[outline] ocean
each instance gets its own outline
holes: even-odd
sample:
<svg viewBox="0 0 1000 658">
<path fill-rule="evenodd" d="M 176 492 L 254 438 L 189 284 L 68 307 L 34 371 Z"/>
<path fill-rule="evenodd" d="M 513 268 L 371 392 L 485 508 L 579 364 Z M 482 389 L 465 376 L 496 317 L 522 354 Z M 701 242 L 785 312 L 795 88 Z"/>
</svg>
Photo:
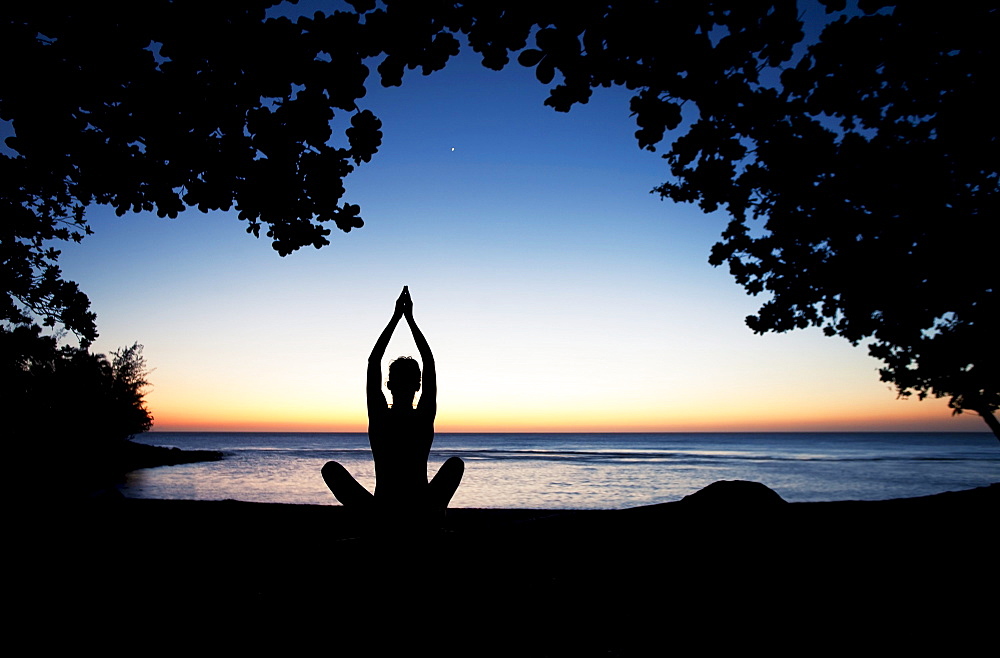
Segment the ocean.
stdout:
<svg viewBox="0 0 1000 658">
<path fill-rule="evenodd" d="M 431 477 L 446 458 L 459 455 L 466 463 L 465 476 L 450 506 L 466 508 L 568 509 L 617 509 L 675 501 L 718 480 L 749 480 L 763 483 L 790 502 L 891 499 L 968 489 L 1000 481 L 1000 443 L 991 433 L 889 433 L 885 432 L 791 433 L 444 433 L 437 434 L 428 467 Z M 143 469 L 131 473 L 119 489 L 128 498 L 215 500 L 329 505 L 338 504 L 325 485 L 319 470 L 330 459 L 342 463 L 368 490 L 374 490 L 374 469 L 365 433 L 280 433 L 150 432 L 134 439 L 139 442 L 181 448 L 223 451 L 222 461 Z"/>
</svg>

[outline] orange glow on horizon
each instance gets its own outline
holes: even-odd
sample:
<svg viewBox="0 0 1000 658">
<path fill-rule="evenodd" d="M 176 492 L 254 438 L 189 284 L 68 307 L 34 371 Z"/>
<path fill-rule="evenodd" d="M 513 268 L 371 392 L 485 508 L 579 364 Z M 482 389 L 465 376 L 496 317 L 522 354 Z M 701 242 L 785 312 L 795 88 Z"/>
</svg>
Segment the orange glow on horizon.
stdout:
<svg viewBox="0 0 1000 658">
<path fill-rule="evenodd" d="M 894 400 L 895 404 L 885 408 L 861 410 L 853 415 L 830 411 L 823 415 L 804 410 L 754 417 L 743 415 L 739 409 L 733 411 L 645 414 L 622 417 L 599 411 L 577 413 L 573 415 L 525 411 L 520 413 L 455 413 L 439 412 L 435 430 L 442 433 L 495 433 L 518 432 L 538 433 L 637 432 L 749 432 L 826 431 L 988 431 L 981 418 L 971 413 L 952 416 L 943 401 L 918 403 Z M 362 433 L 367 431 L 367 420 L 359 414 L 300 414 L 264 409 L 248 410 L 230 409 L 214 413 L 156 412 L 153 431 L 285 432 L 339 432 Z"/>
</svg>

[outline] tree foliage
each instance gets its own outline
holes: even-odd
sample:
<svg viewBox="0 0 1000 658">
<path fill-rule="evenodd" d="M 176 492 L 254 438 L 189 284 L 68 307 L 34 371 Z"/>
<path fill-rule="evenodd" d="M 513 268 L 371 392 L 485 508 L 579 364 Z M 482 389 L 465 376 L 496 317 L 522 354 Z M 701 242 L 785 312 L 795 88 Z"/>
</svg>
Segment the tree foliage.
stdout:
<svg viewBox="0 0 1000 658">
<path fill-rule="evenodd" d="M 139 343 L 112 352 L 111 359 L 102 354 L 93 354 L 86 349 L 67 346 L 59 347 L 54 337 L 39 336 L 39 327 L 17 327 L 10 331 L 0 331 L 0 351 L 4 356 L 4 381 L 9 385 L 5 401 L 10 410 L 9 420 L 15 436 L 38 438 L 61 446 L 77 444 L 89 450 L 122 442 L 150 429 L 153 419 L 144 402 L 148 371 Z"/>
<path fill-rule="evenodd" d="M 153 419 L 144 402 L 148 371 L 139 343 L 114 351 L 109 357 L 78 347 L 60 346 L 54 337 L 41 335 L 37 325 L 0 330 L 0 367 L 5 385 L 4 405 L 7 435 L 12 440 L 14 449 L 24 454 L 23 463 L 45 464 L 45 482 L 38 495 L 65 503 L 65 499 L 104 492 L 113 487 L 134 464 L 143 447 L 128 440 L 151 428 Z"/>
<path fill-rule="evenodd" d="M 905 394 L 948 396 L 955 411 L 975 410 L 990 422 L 1000 402 L 996 378 L 996 268 L 990 266 L 997 235 L 997 129 L 989 93 L 996 85 L 998 8 L 960 0 L 944 9 L 925 3 L 764 0 L 587 0 L 349 1 L 352 9 L 290 19 L 265 17 L 270 0 L 150 0 L 140 5 L 60 2 L 5 8 L 0 29 L 0 56 L 10 65 L 0 93 L 0 119 L 13 123 L 12 156 L 0 155 L 0 210 L 3 214 L 2 254 L 11 273 L 3 319 L 19 324 L 34 314 L 91 337 L 96 329 L 76 285 L 61 281 L 48 240 L 80 237 L 86 230 L 81 209 L 92 202 L 173 216 L 185 208 L 236 209 L 254 236 L 263 228 L 279 254 L 328 243 L 331 223 L 345 232 L 362 225 L 359 207 L 344 201 L 343 177 L 375 155 L 383 137 L 377 116 L 360 105 L 375 60 L 381 85 L 400 85 L 407 70 L 434 73 L 459 51 L 461 35 L 488 68 L 501 69 L 515 60 L 552 89 L 545 103 L 560 112 L 587 101 L 595 87 L 623 86 L 631 90 L 637 145 L 654 151 L 664 140 L 669 179 L 655 191 L 670 199 L 727 211 L 733 219 L 710 256 L 712 264 L 727 264 L 740 285 L 766 299 L 748 324 L 757 333 L 815 326 L 868 348 L 884 365 L 881 376 Z"/>
<path fill-rule="evenodd" d="M 354 100 L 364 92 L 363 42 L 358 34 L 346 42 L 338 38 L 326 62 L 319 55 L 318 36 L 283 19 L 264 21 L 264 9 L 274 2 L 230 0 L 209 3 L 153 0 L 142 3 L 51 3 L 6 7 L 0 30 L 0 57 L 5 64 L 0 119 L 11 122 L 16 134 L 5 142 L 17 155 L 0 157 L 0 211 L 5 216 L 4 261 L 14 274 L 3 319 L 23 323 L 27 311 L 74 330 L 88 341 L 97 336 L 93 318 L 72 283 L 58 287 L 57 252 L 44 249 L 46 239 L 67 237 L 66 226 L 82 227 L 80 209 L 94 202 L 113 206 L 119 215 L 141 209 L 172 217 L 188 206 L 206 211 L 236 207 L 255 236 L 264 225 L 275 249 L 284 255 L 308 243 L 318 247 L 328 244 L 328 221 L 346 231 L 361 225 L 358 206 L 341 203 L 342 181 L 356 163 L 368 160 L 379 144 L 379 123 L 370 112 L 357 111 Z M 335 109 L 351 112 L 346 146 L 329 144 Z M 340 36 L 359 30 L 357 17 L 341 14 L 326 29 Z"/>
<path fill-rule="evenodd" d="M 728 263 L 737 281 L 753 293 L 767 292 L 768 299 L 748 323 L 755 332 L 780 331 L 812 325 L 856 343 L 867 342 L 870 353 L 883 362 L 882 380 L 895 384 L 901 394 L 948 396 L 953 410 L 979 412 L 1000 439 L 1000 429 L 993 415 L 1000 404 L 997 351 L 992 345 L 998 332 L 995 248 L 998 236 L 1000 138 L 990 106 L 1000 55 L 994 35 L 1000 24 L 1000 10 L 975 2 L 943 10 L 927 3 L 870 3 L 866 14 L 834 20 L 794 65 L 783 69 L 771 102 L 748 102 L 749 116 L 736 107 L 703 116 L 667 155 L 674 179 L 658 191 L 675 200 L 697 200 L 704 208 L 726 207 L 733 220 L 712 253 L 712 264 Z M 699 124 L 707 131 L 728 141 L 698 139 Z M 738 158 L 725 151 L 727 144 L 738 153 L 737 142 L 747 148 Z"/>
</svg>

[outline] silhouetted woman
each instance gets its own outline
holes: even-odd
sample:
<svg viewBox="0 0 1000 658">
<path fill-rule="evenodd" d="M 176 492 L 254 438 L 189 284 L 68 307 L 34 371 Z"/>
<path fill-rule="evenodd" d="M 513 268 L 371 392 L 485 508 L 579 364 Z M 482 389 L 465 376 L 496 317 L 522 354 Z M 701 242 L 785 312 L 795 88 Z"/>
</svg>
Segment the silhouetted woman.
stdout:
<svg viewBox="0 0 1000 658">
<path fill-rule="evenodd" d="M 458 487 L 464 471 L 464 463 L 457 457 L 448 458 L 431 482 L 427 481 L 427 460 L 434 436 L 434 423 L 436 412 L 436 374 L 433 356 L 426 340 L 414 321 L 409 289 L 405 286 L 396 303 L 392 317 L 375 344 L 368 361 L 367 378 L 368 435 L 375 465 L 376 487 L 373 496 L 339 463 L 330 461 L 322 469 L 324 479 L 335 496 L 344 506 L 376 512 L 386 522 L 412 523 L 432 520 L 441 516 Z M 390 339 L 401 317 L 407 321 L 424 367 L 422 381 L 420 367 L 411 357 L 403 357 L 390 363 L 387 385 L 392 395 L 393 405 L 388 405 L 382 390 L 381 362 Z M 422 383 L 424 389 L 415 408 L 413 400 Z"/>
</svg>

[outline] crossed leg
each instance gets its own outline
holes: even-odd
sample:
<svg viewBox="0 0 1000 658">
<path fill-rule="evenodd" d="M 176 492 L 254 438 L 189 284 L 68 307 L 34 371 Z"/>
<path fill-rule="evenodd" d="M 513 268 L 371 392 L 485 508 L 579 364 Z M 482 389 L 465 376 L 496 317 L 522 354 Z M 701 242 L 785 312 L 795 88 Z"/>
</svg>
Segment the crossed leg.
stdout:
<svg viewBox="0 0 1000 658">
<path fill-rule="evenodd" d="M 430 506 L 443 510 L 447 508 L 460 483 L 464 473 L 464 461 L 457 457 L 452 457 L 445 461 L 428 485 Z"/>
<path fill-rule="evenodd" d="M 371 507 L 374 502 L 374 496 L 349 473 L 346 468 L 337 462 L 331 461 L 326 463 L 322 469 L 323 478 L 329 488 L 338 501 L 346 507 L 360 508 Z"/>
<path fill-rule="evenodd" d="M 335 497 L 343 506 L 355 509 L 374 509 L 376 501 L 376 497 L 362 485 L 338 462 L 330 461 L 321 469 L 324 480 Z M 451 457 L 441 467 L 428 485 L 426 492 L 427 511 L 435 510 L 442 515 L 456 491 L 464 474 L 464 463 L 459 457 Z"/>
</svg>

